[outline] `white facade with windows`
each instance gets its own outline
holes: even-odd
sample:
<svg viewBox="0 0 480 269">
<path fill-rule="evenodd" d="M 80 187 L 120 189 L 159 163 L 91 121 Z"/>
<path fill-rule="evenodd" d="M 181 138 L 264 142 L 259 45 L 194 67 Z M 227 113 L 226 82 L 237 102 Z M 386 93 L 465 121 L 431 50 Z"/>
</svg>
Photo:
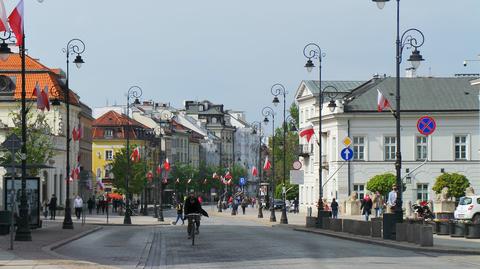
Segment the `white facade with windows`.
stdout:
<svg viewBox="0 0 480 269">
<path fill-rule="evenodd" d="M 478 90 L 471 86 L 468 78 L 402 78 L 401 150 L 402 156 L 402 177 L 408 186 L 403 196 L 405 205 L 418 199 L 431 200 L 434 196 L 432 188 L 436 178 L 444 172 L 464 174 L 476 190 L 480 190 L 479 125 L 479 99 L 470 97 L 478 95 Z M 394 78 L 371 79 L 358 87 L 351 87 L 351 82 L 326 81 L 324 86 L 333 85 L 339 89 L 336 112 L 332 113 L 325 107 L 331 99 L 325 98 L 322 113 L 322 138 L 323 194 L 330 202 L 332 198 L 338 198 L 341 206 L 352 191 L 356 191 L 358 199 L 368 192 L 366 183 L 373 176 L 384 173 L 395 173 L 396 146 L 395 119 L 390 111 L 376 112 L 377 88 L 379 88 L 395 108 L 395 98 L 390 93 L 394 92 Z M 299 153 L 305 176 L 304 184 L 300 186 L 300 205 L 303 210 L 317 203 L 319 191 L 318 146 L 316 142 L 318 131 L 318 107 L 316 103 L 318 96 L 318 82 L 303 81 L 297 92 L 296 97 L 300 113 L 300 130 L 313 124 L 316 136 L 308 143 L 305 138 L 300 138 L 300 144 L 313 146 L 313 152 Z M 426 137 L 420 134 L 416 126 L 418 118 L 425 115 L 435 117 L 437 128 L 433 135 Z M 352 140 L 350 147 L 354 153 L 352 162 L 345 162 L 340 156 L 340 151 L 345 147 L 342 142 L 348 135 Z M 425 105 L 413 99 L 429 95 L 435 90 L 435 97 L 425 101 Z M 451 92 L 456 92 L 456 96 L 452 98 Z"/>
</svg>

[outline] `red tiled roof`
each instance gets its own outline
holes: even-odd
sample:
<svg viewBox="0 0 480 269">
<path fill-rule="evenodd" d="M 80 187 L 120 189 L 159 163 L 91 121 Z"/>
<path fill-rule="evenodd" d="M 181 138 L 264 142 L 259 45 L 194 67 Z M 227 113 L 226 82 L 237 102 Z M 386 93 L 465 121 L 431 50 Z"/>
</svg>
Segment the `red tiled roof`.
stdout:
<svg viewBox="0 0 480 269">
<path fill-rule="evenodd" d="M 25 87 L 27 99 L 36 99 L 36 97 L 32 95 L 37 81 L 42 89 L 47 85 L 49 89 L 50 100 L 57 98 L 64 101 L 64 92 L 59 83 L 59 79 L 58 70 L 52 70 L 42 64 L 38 61 L 28 56 L 25 57 L 26 66 L 26 72 L 25 76 L 26 82 Z M 0 75 L 8 76 L 12 79 L 16 86 L 14 94 L 14 98 L 17 100 L 21 99 L 22 80 L 21 77 L 21 57 L 17 54 L 13 54 L 5 61 L 0 61 Z M 69 93 L 70 103 L 77 105 L 79 104 L 79 100 L 74 92 L 70 90 Z"/>
<path fill-rule="evenodd" d="M 100 117 L 95 120 L 92 125 L 93 139 L 101 139 L 105 138 L 104 133 L 104 129 L 113 129 L 114 135 L 111 139 L 125 139 L 125 127 L 130 125 L 131 131 L 129 135 L 132 139 L 138 138 L 138 135 L 135 131 L 135 129 L 150 129 L 150 128 L 131 118 L 123 114 L 118 113 L 112 110 L 107 112 Z M 116 127 L 118 128 L 111 128 Z"/>
</svg>

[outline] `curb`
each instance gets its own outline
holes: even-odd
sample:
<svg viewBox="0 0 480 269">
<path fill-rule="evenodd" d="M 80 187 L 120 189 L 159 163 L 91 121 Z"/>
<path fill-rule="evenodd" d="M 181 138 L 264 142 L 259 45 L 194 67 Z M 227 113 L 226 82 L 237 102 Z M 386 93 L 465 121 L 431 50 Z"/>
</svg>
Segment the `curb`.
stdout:
<svg viewBox="0 0 480 269">
<path fill-rule="evenodd" d="M 335 232 L 325 231 L 318 229 L 313 230 L 308 228 L 298 227 L 294 228 L 292 227 L 294 231 L 304 232 L 318 234 L 335 238 L 353 241 L 370 244 L 379 245 L 392 248 L 421 252 L 445 253 L 450 254 L 476 255 L 480 255 L 480 250 L 456 249 L 449 248 L 429 247 L 422 247 L 414 245 L 392 241 L 388 241 L 369 238 L 365 237 L 355 236 L 348 234 Z"/>
<path fill-rule="evenodd" d="M 71 242 L 79 239 L 97 231 L 101 229 L 103 229 L 103 227 L 96 226 L 96 227 L 78 234 L 69 238 L 50 244 L 41 248 L 41 250 L 53 256 L 59 257 L 60 258 L 69 260 L 73 258 L 66 256 L 65 256 L 55 252 L 53 251 L 56 249 Z M 84 262 L 90 264 L 95 264 L 88 262 Z"/>
<path fill-rule="evenodd" d="M 150 224 L 111 224 L 101 223 L 103 224 L 98 223 L 100 224 L 95 224 L 93 225 L 100 226 L 106 226 L 104 227 L 113 226 L 125 226 L 142 227 L 149 227 L 166 226 L 171 226 L 171 224 L 170 223 L 166 223 Z"/>
</svg>

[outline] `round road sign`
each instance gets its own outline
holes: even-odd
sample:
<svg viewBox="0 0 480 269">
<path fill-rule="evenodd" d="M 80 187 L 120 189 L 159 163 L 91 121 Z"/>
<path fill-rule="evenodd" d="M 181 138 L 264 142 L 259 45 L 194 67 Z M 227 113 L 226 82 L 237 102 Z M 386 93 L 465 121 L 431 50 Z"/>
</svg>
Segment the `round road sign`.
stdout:
<svg viewBox="0 0 480 269">
<path fill-rule="evenodd" d="M 430 135 L 435 131 L 436 127 L 436 122 L 434 118 L 429 116 L 423 116 L 417 120 L 417 128 L 420 133 L 426 136 Z"/>
<path fill-rule="evenodd" d="M 303 164 L 299 161 L 297 160 L 293 162 L 293 168 L 294 170 L 298 170 L 301 169 L 302 165 Z"/>
</svg>

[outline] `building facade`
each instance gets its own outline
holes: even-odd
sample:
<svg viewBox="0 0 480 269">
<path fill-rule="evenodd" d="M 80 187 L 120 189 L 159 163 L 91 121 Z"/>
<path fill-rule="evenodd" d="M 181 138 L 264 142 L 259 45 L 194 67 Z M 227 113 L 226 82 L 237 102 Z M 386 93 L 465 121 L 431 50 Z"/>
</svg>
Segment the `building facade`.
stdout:
<svg viewBox="0 0 480 269">
<path fill-rule="evenodd" d="M 401 126 L 402 177 L 407 186 L 404 195 L 405 205 L 421 200 L 431 200 L 435 197 L 432 188 L 436 178 L 444 172 L 464 174 L 475 189 L 480 189 L 479 132 L 479 109 L 478 90 L 471 86 L 471 78 L 401 78 L 402 111 Z M 328 201 L 335 197 L 343 203 L 354 190 L 360 199 L 367 191 L 366 185 L 369 179 L 378 174 L 389 173 L 395 174 L 395 152 L 396 146 L 395 119 L 390 111 L 377 112 L 377 88 L 390 102 L 391 106 L 395 108 L 395 78 L 375 78 L 365 82 L 340 82 L 330 81 L 322 82 L 322 90 L 327 85 L 334 85 L 340 92 L 336 100 L 337 108 L 333 113 L 326 106 L 330 100 L 327 96 L 324 100 L 322 115 L 322 156 L 324 196 Z M 315 206 L 319 194 L 318 165 L 318 145 L 313 138 L 308 144 L 305 138 L 300 138 L 300 159 L 303 164 L 304 184 L 300 185 L 300 204 L 303 209 Z M 296 95 L 300 113 L 300 129 L 312 125 L 318 135 L 318 82 L 302 81 Z M 437 128 L 433 134 L 427 137 L 420 134 L 416 126 L 418 118 L 425 115 L 433 116 L 436 120 Z M 352 139 L 353 160 L 345 163 L 340 156 L 340 152 L 344 147 L 343 140 L 347 137 Z"/>
</svg>

